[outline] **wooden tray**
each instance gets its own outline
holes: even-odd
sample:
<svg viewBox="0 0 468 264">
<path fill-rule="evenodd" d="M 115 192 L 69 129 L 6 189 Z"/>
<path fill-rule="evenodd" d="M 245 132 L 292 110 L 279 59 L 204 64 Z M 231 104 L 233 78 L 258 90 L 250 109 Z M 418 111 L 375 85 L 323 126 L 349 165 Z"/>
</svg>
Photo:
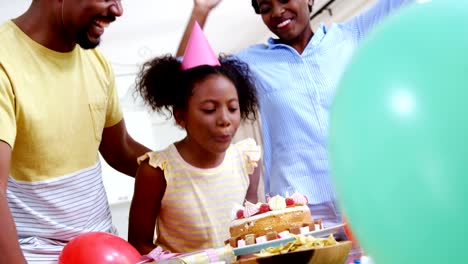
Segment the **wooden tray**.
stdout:
<svg viewBox="0 0 468 264">
<path fill-rule="evenodd" d="M 258 258 L 256 257 L 247 258 L 243 258 L 235 262 L 235 264 L 273 264 L 277 263 L 279 264 L 283 263 L 298 264 L 341 264 L 345 263 L 352 245 L 352 241 L 342 241 L 335 245 L 312 249 L 281 254 L 265 257 Z"/>
<path fill-rule="evenodd" d="M 234 254 L 237 256 L 254 253 L 259 252 L 263 249 L 270 247 L 276 247 L 287 243 L 295 240 L 295 237 L 287 237 L 289 238 L 278 239 L 272 240 L 265 243 L 257 244 L 250 245 L 239 248 L 234 248 Z M 345 225 L 343 224 L 338 225 L 319 230 L 316 230 L 302 235 L 308 236 L 312 236 L 318 238 L 322 237 L 326 237 L 337 232 L 341 228 Z"/>
</svg>

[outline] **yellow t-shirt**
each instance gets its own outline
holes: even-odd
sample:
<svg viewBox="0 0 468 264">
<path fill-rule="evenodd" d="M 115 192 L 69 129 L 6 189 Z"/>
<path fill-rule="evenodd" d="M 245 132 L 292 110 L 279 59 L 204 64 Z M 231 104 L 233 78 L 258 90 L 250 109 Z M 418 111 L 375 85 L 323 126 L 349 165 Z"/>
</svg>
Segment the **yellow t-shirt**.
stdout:
<svg viewBox="0 0 468 264">
<path fill-rule="evenodd" d="M 0 140 L 7 142 L 12 148 L 11 176 L 16 180 L 35 182 L 65 175 L 95 165 L 98 160 L 98 150 L 103 128 L 115 125 L 122 119 L 122 115 L 115 86 L 113 73 L 108 62 L 97 49 L 85 50 L 77 45 L 73 51 L 65 53 L 55 52 L 40 45 L 23 33 L 11 20 L 0 26 Z"/>
<path fill-rule="evenodd" d="M 28 262 L 41 261 L 55 263 L 66 242 L 81 234 L 92 231 L 115 232 L 112 224 L 110 211 L 104 186 L 98 152 L 104 127 L 114 126 L 123 118 L 114 81 L 114 76 L 109 63 L 98 50 L 84 50 L 77 45 L 72 52 L 61 53 L 48 49 L 32 40 L 10 20 L 0 26 L 0 140 L 7 142 L 12 148 L 11 168 L 7 191 L 8 204 L 16 226 L 20 245 Z"/>
</svg>

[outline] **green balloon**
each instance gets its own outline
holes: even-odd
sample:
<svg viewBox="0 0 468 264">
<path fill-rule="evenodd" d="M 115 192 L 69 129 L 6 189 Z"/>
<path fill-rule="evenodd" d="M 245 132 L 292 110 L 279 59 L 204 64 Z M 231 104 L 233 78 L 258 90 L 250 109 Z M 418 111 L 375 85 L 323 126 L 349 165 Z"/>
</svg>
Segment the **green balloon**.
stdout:
<svg viewBox="0 0 468 264">
<path fill-rule="evenodd" d="M 373 257 L 377 264 L 417 264 L 468 263 L 468 230 L 467 226 L 468 214 L 468 0 L 434 0 L 428 3 L 412 5 L 384 21 L 373 31 L 355 54 L 340 83 L 331 111 L 329 146 L 331 171 L 340 202 L 357 238 L 367 253 Z"/>
</svg>

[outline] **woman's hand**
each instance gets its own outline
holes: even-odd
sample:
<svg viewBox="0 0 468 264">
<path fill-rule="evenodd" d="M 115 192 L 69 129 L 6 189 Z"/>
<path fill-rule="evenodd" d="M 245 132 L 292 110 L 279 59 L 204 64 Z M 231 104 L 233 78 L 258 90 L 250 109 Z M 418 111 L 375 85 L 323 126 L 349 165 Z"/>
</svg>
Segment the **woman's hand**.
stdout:
<svg viewBox="0 0 468 264">
<path fill-rule="evenodd" d="M 208 11 L 210 11 L 218 5 L 221 1 L 222 0 L 194 0 L 194 8 L 202 9 Z"/>
</svg>

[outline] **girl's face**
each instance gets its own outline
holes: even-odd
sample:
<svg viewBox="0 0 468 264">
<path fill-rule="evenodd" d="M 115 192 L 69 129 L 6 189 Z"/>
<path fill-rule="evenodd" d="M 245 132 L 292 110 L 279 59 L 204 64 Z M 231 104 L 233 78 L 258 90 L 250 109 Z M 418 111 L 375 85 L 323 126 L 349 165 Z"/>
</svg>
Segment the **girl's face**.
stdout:
<svg viewBox="0 0 468 264">
<path fill-rule="evenodd" d="M 295 43 L 307 40 L 313 35 L 309 19 L 310 14 L 308 6 L 313 4 L 313 0 L 257 0 L 260 14 L 264 23 L 269 29 L 273 33 L 279 37 L 283 42 L 293 46 Z"/>
<path fill-rule="evenodd" d="M 222 75 L 218 74 L 213 74 L 194 85 L 193 94 L 189 99 L 186 113 L 183 116 L 183 120 L 179 120 L 179 125 L 185 127 L 187 134 L 187 139 L 191 142 L 212 153 L 224 153 L 228 147 L 241 121 L 238 96 L 235 86 L 229 79 Z"/>
</svg>

